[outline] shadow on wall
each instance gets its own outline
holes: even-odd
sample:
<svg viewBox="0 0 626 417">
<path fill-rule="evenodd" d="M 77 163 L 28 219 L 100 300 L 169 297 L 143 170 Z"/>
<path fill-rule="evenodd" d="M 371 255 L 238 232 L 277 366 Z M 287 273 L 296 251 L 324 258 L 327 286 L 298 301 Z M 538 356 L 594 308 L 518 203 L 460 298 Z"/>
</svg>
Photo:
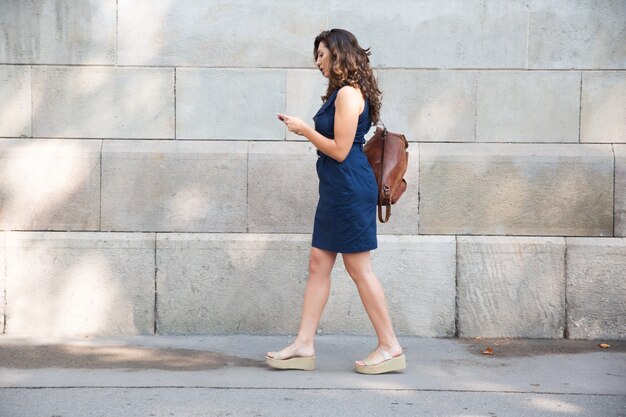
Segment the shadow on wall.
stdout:
<svg viewBox="0 0 626 417">
<path fill-rule="evenodd" d="M 0 21 L 5 29 L 0 37 L 0 55 L 19 73 L 8 77 L 9 81 L 27 85 L 11 89 L 8 97 L 1 94 L 0 120 L 5 128 L 0 128 L 0 157 L 0 230 L 6 231 L 6 290 L 3 281 L 1 291 L 6 292 L 5 331 L 11 334 L 52 335 L 114 334 L 152 334 L 154 329 L 154 234 L 118 234 L 64 233 L 70 231 L 98 231 L 100 227 L 101 154 L 102 138 L 126 138 L 126 132 L 149 139 L 158 138 L 157 130 L 170 132 L 165 138 L 174 138 L 173 69 L 158 69 L 153 77 L 151 69 L 130 69 L 106 66 L 115 63 L 115 1 L 97 2 L 74 8 L 67 2 L 12 2 L 4 11 Z M 170 101 L 169 116 L 159 113 Z M 162 92 L 171 92 L 165 102 L 161 98 Z"/>
</svg>

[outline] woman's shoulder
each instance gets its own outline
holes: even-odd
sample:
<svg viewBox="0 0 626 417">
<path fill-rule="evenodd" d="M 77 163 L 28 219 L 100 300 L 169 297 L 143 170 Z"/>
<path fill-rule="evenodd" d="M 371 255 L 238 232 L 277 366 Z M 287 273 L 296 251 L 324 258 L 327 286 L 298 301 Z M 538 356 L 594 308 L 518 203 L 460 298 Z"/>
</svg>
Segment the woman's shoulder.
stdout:
<svg viewBox="0 0 626 417">
<path fill-rule="evenodd" d="M 361 98 L 362 96 L 361 90 L 355 87 L 348 85 L 342 87 L 337 90 L 337 96 L 340 97 L 352 98 L 353 97 Z"/>
<path fill-rule="evenodd" d="M 352 105 L 360 107 L 364 99 L 360 89 L 347 85 L 342 87 L 338 90 L 337 97 L 336 101 L 338 105 Z"/>
</svg>

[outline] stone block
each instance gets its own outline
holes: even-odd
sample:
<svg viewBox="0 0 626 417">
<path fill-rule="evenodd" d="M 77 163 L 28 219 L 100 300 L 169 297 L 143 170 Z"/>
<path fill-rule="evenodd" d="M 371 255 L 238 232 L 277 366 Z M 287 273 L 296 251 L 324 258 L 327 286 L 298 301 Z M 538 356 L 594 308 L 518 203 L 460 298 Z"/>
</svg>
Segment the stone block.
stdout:
<svg viewBox="0 0 626 417">
<path fill-rule="evenodd" d="M 567 323 L 568 337 L 574 339 L 626 339 L 626 239 L 612 238 L 601 239 L 593 238 L 566 238 L 567 250 L 566 262 L 567 298 Z"/>
<path fill-rule="evenodd" d="M 424 337 L 453 337 L 455 332 L 455 298 L 456 246 L 454 236 L 396 236 L 384 235 L 379 237 L 379 248 L 371 253 L 373 268 L 383 287 L 393 326 L 397 334 Z M 339 255 L 331 279 L 331 295 L 320 324 L 320 333 L 360 334 L 375 335 L 360 298 L 356 286 L 345 270 L 342 258 Z"/>
<path fill-rule="evenodd" d="M 409 141 L 429 142 L 436 141 L 473 142 L 475 135 L 475 114 L 476 110 L 475 87 L 475 71 L 394 70 L 379 70 L 379 86 L 383 93 L 383 104 L 380 117 L 390 130 L 404 133 Z"/>
<path fill-rule="evenodd" d="M 244 232 L 246 227 L 247 161 L 247 144 L 227 142 L 159 141 L 104 141 L 102 157 L 102 230 L 113 231 L 137 231 Z"/>
<path fill-rule="evenodd" d="M 557 236 L 613 236 L 613 157 L 610 145 L 587 144 L 436 144 L 420 144 L 420 204 L 419 229 L 421 234 L 479 234 Z"/>
<path fill-rule="evenodd" d="M 506 2 L 473 0 L 453 0 L 444 2 L 436 0 L 413 1 L 409 0 L 394 1 L 391 5 L 385 2 L 368 2 L 366 7 L 359 0 L 329 0 L 328 27 L 350 28 L 364 48 L 371 47 L 373 65 L 381 67 L 406 68 L 523 68 L 526 63 L 527 12 L 525 1 Z M 373 25 L 384 30 L 373 30 Z"/>
<path fill-rule="evenodd" d="M 580 74 L 576 72 L 532 71 L 479 72 L 477 79 L 476 141 L 488 142 L 578 142 L 579 109 L 580 101 Z"/>
<path fill-rule="evenodd" d="M 132 139 L 137 138 L 160 139 L 174 137 L 174 70 L 169 68 L 74 67 L 44 67 L 33 67 L 33 134 L 37 137 L 102 138 L 117 138 Z"/>
<path fill-rule="evenodd" d="M 125 65 L 244 67 L 313 67 L 313 42 L 316 35 L 327 27 L 327 11 L 324 4 L 311 5 L 307 0 L 242 2 L 234 0 L 207 1 L 197 0 L 160 1 L 140 0 L 119 0 L 119 44 L 118 63 Z"/>
<path fill-rule="evenodd" d="M 5 232 L 0 232 L 0 334 L 4 334 L 6 315 L 5 317 L 6 299 L 6 266 L 5 243 Z"/>
<path fill-rule="evenodd" d="M 0 62 L 26 64 L 114 64 L 116 53 L 116 0 L 61 0 L 57 1 L 45 0 L 35 1 L 4 1 L 0 15 L 0 25 L 3 29 L 0 33 Z"/>
<path fill-rule="evenodd" d="M 563 337 L 565 324 L 565 274 L 564 270 L 565 242 L 563 238 L 509 237 L 466 237 L 458 236 L 457 241 L 457 265 L 458 329 L 460 337 L 504 337 L 559 338 Z"/>
<path fill-rule="evenodd" d="M 615 207 L 614 209 L 615 221 L 614 228 L 615 226 L 614 236 L 619 236 L 626 237 L 626 145 L 613 145 L 615 156 Z"/>
<path fill-rule="evenodd" d="M 533 0 L 528 3 L 529 11 L 528 40 L 528 59 L 527 68 L 536 69 L 622 69 L 626 60 L 626 9 L 623 0 L 589 1 L 584 0 Z"/>
<path fill-rule="evenodd" d="M 309 143 L 274 142 L 270 143 L 252 142 L 249 147 L 248 178 L 248 231 L 256 233 L 260 232 L 285 233 L 311 233 L 318 196 L 318 182 L 315 164 L 317 159 L 315 148 Z"/>
<path fill-rule="evenodd" d="M 581 114 L 581 142 L 626 143 L 626 96 L 626 72 L 603 71 L 601 72 L 583 72 L 582 85 Z"/>
<path fill-rule="evenodd" d="M 100 158 L 101 140 L 48 139 L 1 139 L 0 144 L 0 229 L 9 230 L 98 230 L 100 210 Z"/>
<path fill-rule="evenodd" d="M 157 236 L 157 310 L 159 334 L 294 334 L 298 328 L 305 285 L 308 277 L 308 258 L 310 250 L 310 234 L 165 234 Z M 433 336 L 451 336 L 454 332 L 454 302 L 455 250 L 454 237 L 437 237 L 383 236 L 380 249 L 374 252 L 374 267 L 386 290 L 390 313 L 398 334 Z M 370 325 L 354 286 L 339 261 L 332 276 L 332 293 L 320 326 L 320 332 L 335 333 L 372 334 Z"/>
<path fill-rule="evenodd" d="M 328 82 L 318 70 L 289 70 L 286 74 L 286 114 L 299 117 L 314 127 L 313 118 L 323 103 L 321 97 L 325 94 Z M 291 140 L 308 141 L 303 136 L 297 135 L 285 129 L 287 140 Z"/>
<path fill-rule="evenodd" d="M 44 336 L 120 335 L 154 334 L 154 276 L 155 236 L 151 234 L 129 233 L 74 233 L 10 232 L 6 234 L 7 268 L 7 314 L 6 333 L 11 335 Z"/>
<path fill-rule="evenodd" d="M 288 334 L 297 331 L 304 289 L 308 275 L 308 258 L 311 240 L 309 235 L 215 234 L 157 234 L 157 333 L 162 334 L 229 334 L 234 333 L 257 334 Z"/>
<path fill-rule="evenodd" d="M 276 113 L 283 113 L 285 109 L 285 72 L 281 70 L 260 70 L 183 68 L 176 71 L 176 122 L 177 138 L 190 139 L 222 139 L 283 140 L 285 136 L 284 124 L 277 119 Z"/>
<path fill-rule="evenodd" d="M 26 66 L 20 66 L 0 65 L 0 136 L 7 137 L 28 137 L 32 135 L 31 124 L 31 68 Z"/>
</svg>

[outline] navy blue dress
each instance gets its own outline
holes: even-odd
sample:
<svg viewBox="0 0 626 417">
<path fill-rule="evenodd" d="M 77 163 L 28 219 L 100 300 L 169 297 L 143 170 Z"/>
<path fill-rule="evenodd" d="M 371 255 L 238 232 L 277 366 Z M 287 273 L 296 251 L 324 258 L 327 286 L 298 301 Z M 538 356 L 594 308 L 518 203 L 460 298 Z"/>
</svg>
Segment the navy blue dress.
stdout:
<svg viewBox="0 0 626 417">
<path fill-rule="evenodd" d="M 346 159 L 340 163 L 318 150 L 318 159 L 316 165 L 319 182 L 319 199 L 315 215 L 312 242 L 313 247 L 339 253 L 354 253 L 377 249 L 376 225 L 377 183 L 373 172 L 363 151 L 365 140 L 365 134 L 369 131 L 371 124 L 368 101 L 366 99 L 364 110 L 359 117 L 353 145 Z M 339 90 L 335 90 L 314 116 L 315 130 L 327 138 L 334 139 L 335 100 Z"/>
</svg>

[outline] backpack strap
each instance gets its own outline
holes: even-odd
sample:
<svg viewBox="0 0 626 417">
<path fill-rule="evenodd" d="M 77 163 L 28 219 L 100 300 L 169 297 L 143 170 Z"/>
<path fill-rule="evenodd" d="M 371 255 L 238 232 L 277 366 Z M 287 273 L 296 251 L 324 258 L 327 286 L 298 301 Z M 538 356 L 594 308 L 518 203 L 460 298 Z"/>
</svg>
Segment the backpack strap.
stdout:
<svg viewBox="0 0 626 417">
<path fill-rule="evenodd" d="M 391 212 L 390 214 L 391 205 L 392 204 L 388 203 L 384 206 L 386 207 L 385 216 L 384 220 L 383 221 L 382 210 L 382 204 L 379 198 L 378 205 L 378 218 L 381 223 L 385 223 L 389 220 L 390 216 Z"/>
</svg>

